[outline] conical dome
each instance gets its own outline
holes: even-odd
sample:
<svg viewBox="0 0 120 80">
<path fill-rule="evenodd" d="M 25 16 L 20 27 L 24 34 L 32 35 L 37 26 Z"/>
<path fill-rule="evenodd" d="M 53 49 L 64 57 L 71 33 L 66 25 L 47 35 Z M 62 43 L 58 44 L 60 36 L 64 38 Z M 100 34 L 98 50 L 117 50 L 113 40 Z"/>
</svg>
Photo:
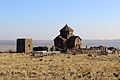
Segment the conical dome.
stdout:
<svg viewBox="0 0 120 80">
<path fill-rule="evenodd" d="M 73 31 L 73 29 L 71 29 L 67 24 L 59 31 Z"/>
</svg>

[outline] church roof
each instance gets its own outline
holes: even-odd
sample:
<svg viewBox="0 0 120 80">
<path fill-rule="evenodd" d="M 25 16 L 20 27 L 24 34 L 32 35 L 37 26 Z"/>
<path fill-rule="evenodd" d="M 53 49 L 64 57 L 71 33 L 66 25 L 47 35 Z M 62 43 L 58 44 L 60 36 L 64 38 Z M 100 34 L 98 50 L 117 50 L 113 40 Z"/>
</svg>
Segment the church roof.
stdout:
<svg viewBox="0 0 120 80">
<path fill-rule="evenodd" d="M 63 36 L 58 35 L 54 40 L 55 42 L 56 39 L 60 39 L 64 41 L 66 41 L 68 40 L 62 37 Z"/>
<path fill-rule="evenodd" d="M 59 31 L 73 31 L 73 29 L 71 29 L 67 24 Z"/>
<path fill-rule="evenodd" d="M 80 38 L 78 39 L 83 40 L 78 36 L 71 36 L 68 40 L 74 41 L 76 38 Z"/>
</svg>

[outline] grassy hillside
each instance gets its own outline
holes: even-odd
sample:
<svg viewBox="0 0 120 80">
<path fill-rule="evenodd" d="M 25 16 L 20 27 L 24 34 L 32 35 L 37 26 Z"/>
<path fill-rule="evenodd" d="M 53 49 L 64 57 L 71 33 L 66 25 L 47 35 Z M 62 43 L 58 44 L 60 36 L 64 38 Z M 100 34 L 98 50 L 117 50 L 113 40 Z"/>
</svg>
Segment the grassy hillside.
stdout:
<svg viewBox="0 0 120 80">
<path fill-rule="evenodd" d="M 82 80 L 80 79 L 85 80 L 120 80 L 120 55 L 115 54 L 107 55 L 102 55 L 98 56 L 94 55 L 95 56 L 89 56 L 86 54 L 79 54 L 75 55 L 67 54 L 63 54 L 50 56 L 38 57 L 34 57 L 29 55 L 23 54 L 15 54 L 5 53 L 1 53 L 0 56 L 0 80 Z"/>
</svg>

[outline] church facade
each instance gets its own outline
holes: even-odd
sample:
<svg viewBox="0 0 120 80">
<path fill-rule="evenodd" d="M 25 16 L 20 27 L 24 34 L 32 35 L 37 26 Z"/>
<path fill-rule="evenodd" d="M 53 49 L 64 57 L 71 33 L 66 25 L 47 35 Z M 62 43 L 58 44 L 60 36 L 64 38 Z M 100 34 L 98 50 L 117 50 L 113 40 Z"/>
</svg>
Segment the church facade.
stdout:
<svg viewBox="0 0 120 80">
<path fill-rule="evenodd" d="M 54 45 L 56 49 L 56 50 L 65 51 L 69 50 L 80 49 L 81 47 L 81 43 L 82 39 L 78 36 L 75 36 L 73 33 L 74 30 L 72 29 L 66 24 L 60 31 L 60 35 L 57 36 L 54 40 Z"/>
</svg>

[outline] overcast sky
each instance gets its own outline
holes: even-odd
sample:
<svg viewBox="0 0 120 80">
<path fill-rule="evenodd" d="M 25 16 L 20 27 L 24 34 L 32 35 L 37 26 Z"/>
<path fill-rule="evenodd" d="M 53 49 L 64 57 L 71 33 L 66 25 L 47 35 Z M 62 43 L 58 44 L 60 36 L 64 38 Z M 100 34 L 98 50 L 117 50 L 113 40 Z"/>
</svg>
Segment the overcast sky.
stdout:
<svg viewBox="0 0 120 80">
<path fill-rule="evenodd" d="M 35 40 L 52 40 L 59 34 L 59 30 L 66 24 L 68 24 L 73 30 L 74 28 L 74 34 L 79 36 L 83 39 L 120 39 L 120 0 L 0 0 L 0 40 L 14 40 L 19 37 L 31 37 Z"/>
</svg>

